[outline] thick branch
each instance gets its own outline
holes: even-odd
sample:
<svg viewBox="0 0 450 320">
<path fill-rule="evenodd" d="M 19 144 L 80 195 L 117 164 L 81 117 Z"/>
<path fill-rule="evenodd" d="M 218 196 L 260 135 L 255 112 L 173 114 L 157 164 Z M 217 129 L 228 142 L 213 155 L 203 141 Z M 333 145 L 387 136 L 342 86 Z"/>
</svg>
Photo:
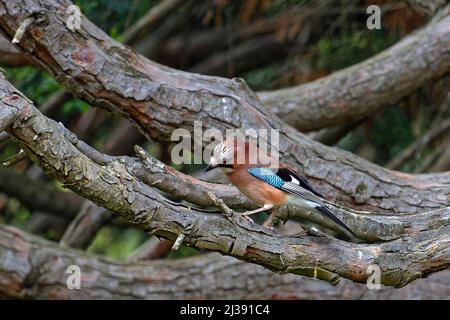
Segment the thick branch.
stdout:
<svg viewBox="0 0 450 320">
<path fill-rule="evenodd" d="M 259 97 L 266 106 L 289 124 L 303 131 L 310 131 L 332 126 L 345 125 L 362 119 L 374 114 L 382 108 L 397 103 L 431 80 L 436 80 L 450 72 L 450 18 L 448 14 L 450 7 L 446 7 L 446 12 L 441 14 L 422 29 L 406 37 L 390 48 L 365 61 L 334 73 L 328 76 L 306 84 L 276 91 L 259 93 Z"/>
<path fill-rule="evenodd" d="M 11 298 L 46 299 L 232 299 L 411 299 L 441 299 L 447 297 L 450 278 L 448 270 L 437 273 L 426 279 L 420 279 L 402 289 L 384 288 L 377 290 L 368 290 L 366 284 L 356 284 L 345 280 L 335 287 L 327 283 L 290 274 L 282 275 L 271 272 L 260 266 L 250 264 L 228 257 L 224 257 L 214 253 L 185 259 L 142 263 L 123 264 L 92 256 L 70 249 L 63 249 L 50 242 L 30 235 L 11 227 L 0 226 L 0 256 L 9 258 L 0 260 L 0 296 Z M 69 275 L 65 271 L 69 265 L 78 265 L 82 273 L 81 290 L 69 290 L 66 283 Z"/>
<path fill-rule="evenodd" d="M 325 236 L 302 235 L 302 237 L 290 236 L 283 236 L 256 225 L 251 225 L 235 216 L 226 218 L 222 215 L 207 213 L 169 202 L 150 187 L 132 175 L 121 161 L 108 161 L 108 156 L 102 156 L 93 150 L 86 155 L 72 144 L 62 126 L 40 114 L 37 109 L 6 81 L 3 78 L 0 82 L 0 114 L 7 114 L 9 109 L 19 116 L 7 130 L 22 147 L 26 148 L 32 158 L 45 172 L 84 197 L 136 224 L 152 234 L 173 240 L 181 234 L 185 235 L 186 244 L 202 249 L 216 251 L 249 262 L 255 263 L 277 272 L 314 276 L 334 284 L 338 282 L 340 276 L 345 277 L 357 282 L 364 282 L 368 277 L 368 267 L 373 264 L 377 264 L 381 271 L 381 282 L 386 285 L 399 287 L 427 274 L 446 268 L 450 265 L 450 224 L 440 221 L 431 230 L 419 231 L 415 234 L 385 243 L 369 245 L 348 243 Z"/>
<path fill-rule="evenodd" d="M 141 147 L 135 147 L 141 161 L 137 161 L 127 158 L 121 158 L 123 163 L 127 166 L 128 171 L 147 184 L 157 188 L 162 191 L 186 201 L 202 207 L 217 205 L 210 197 L 204 196 L 210 192 L 225 202 L 227 206 L 241 209 L 245 208 L 250 209 L 255 207 L 234 187 L 229 185 L 209 183 L 186 175 L 177 171 L 145 153 Z M 440 209 L 422 213 L 408 214 L 392 216 L 367 212 L 361 212 L 341 207 L 329 202 L 327 204 L 334 213 L 349 226 L 360 239 L 371 241 L 394 239 L 406 234 L 414 234 L 421 230 L 427 230 L 440 221 L 443 225 L 450 220 L 448 209 Z M 338 228 L 320 215 L 316 215 L 294 207 L 284 206 L 277 211 L 277 218 L 283 220 L 300 218 L 309 220 L 339 232 Z"/>
<path fill-rule="evenodd" d="M 303 171 L 311 180 L 312 185 L 331 200 L 360 209 L 373 209 L 378 211 L 415 212 L 434 209 L 449 205 L 450 173 L 422 175 L 409 175 L 383 169 L 349 153 L 321 145 L 293 130 L 264 108 L 251 90 L 239 79 L 230 80 L 187 73 L 167 68 L 152 62 L 114 41 L 83 17 L 80 30 L 72 33 L 66 29 L 64 10 L 71 2 L 63 0 L 42 0 L 38 5 L 25 0 L 17 6 L 8 1 L 0 1 L 0 28 L 12 37 L 24 17 L 34 14 L 42 16 L 38 22 L 31 25 L 20 42 L 21 48 L 26 51 L 70 90 L 91 103 L 122 114 L 133 122 L 147 135 L 167 141 L 174 129 L 182 127 L 192 130 L 194 120 L 202 119 L 203 128 L 215 128 L 224 132 L 226 128 L 280 129 L 280 148 L 285 161 Z M 441 38 L 447 40 L 450 20 L 448 16 L 431 24 L 436 34 L 428 37 L 437 43 Z M 415 60 L 413 65 L 421 68 L 423 60 Z M 392 86 L 403 87 L 402 83 L 392 83 Z M 432 61 L 442 59 L 434 55 Z M 448 52 L 443 52 L 442 56 L 448 56 Z"/>
</svg>

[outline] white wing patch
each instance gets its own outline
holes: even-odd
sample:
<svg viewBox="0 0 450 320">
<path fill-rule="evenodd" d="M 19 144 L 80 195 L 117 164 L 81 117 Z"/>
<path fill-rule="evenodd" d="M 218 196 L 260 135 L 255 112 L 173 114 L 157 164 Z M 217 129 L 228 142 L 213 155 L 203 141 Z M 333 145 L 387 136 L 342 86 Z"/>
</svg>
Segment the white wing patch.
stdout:
<svg viewBox="0 0 450 320">
<path fill-rule="evenodd" d="M 291 180 L 291 182 L 297 184 L 295 185 L 300 185 L 300 182 L 295 178 L 291 175 L 290 174 Z"/>
</svg>

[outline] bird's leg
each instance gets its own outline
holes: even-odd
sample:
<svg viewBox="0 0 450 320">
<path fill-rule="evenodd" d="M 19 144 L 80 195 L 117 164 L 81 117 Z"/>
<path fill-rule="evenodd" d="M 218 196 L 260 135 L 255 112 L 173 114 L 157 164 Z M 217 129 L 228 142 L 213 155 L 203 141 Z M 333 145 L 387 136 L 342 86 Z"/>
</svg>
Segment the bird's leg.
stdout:
<svg viewBox="0 0 450 320">
<path fill-rule="evenodd" d="M 268 211 L 274 208 L 272 204 L 264 204 L 263 206 L 259 208 L 254 210 L 248 211 L 241 213 L 241 215 L 246 216 L 252 215 L 261 212 Z"/>
<path fill-rule="evenodd" d="M 263 223 L 263 226 L 269 229 L 273 230 L 273 219 L 276 211 L 275 210 L 271 212 L 268 219 Z"/>
</svg>

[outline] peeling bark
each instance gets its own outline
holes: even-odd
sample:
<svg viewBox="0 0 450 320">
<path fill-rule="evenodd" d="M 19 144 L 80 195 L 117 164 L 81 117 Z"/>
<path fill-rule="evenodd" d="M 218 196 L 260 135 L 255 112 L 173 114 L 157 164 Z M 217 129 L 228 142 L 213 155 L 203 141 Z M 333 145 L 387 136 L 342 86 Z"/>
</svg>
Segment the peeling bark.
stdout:
<svg viewBox="0 0 450 320">
<path fill-rule="evenodd" d="M 448 267 L 450 263 L 450 226 L 448 218 L 434 220 L 427 230 L 421 230 L 392 241 L 375 244 L 358 244 L 345 242 L 323 235 L 282 235 L 244 220 L 235 215 L 225 219 L 223 215 L 207 213 L 169 201 L 129 172 L 123 159 L 111 158 L 93 150 L 83 153 L 76 147 L 78 142 L 76 137 L 71 137 L 62 126 L 44 116 L 19 92 L 3 79 L 0 79 L 0 115 L 15 115 L 10 120 L 8 130 L 14 140 L 30 154 L 32 159 L 48 174 L 82 196 L 121 216 L 126 220 L 157 236 L 173 240 L 184 234 L 185 243 L 194 247 L 219 252 L 245 261 L 262 265 L 275 272 L 313 276 L 336 285 L 341 276 L 357 282 L 365 282 L 369 276 L 368 267 L 376 263 L 381 271 L 381 283 L 390 286 L 401 287 L 418 278 Z M 446 208 L 439 211 L 448 217 L 450 208 Z"/>
<path fill-rule="evenodd" d="M 384 169 L 346 152 L 324 146 L 311 140 L 287 126 L 278 118 L 263 107 L 253 92 L 239 79 L 230 80 L 187 73 L 171 69 L 152 62 L 114 41 L 83 17 L 80 31 L 70 33 L 65 26 L 65 9 L 71 2 L 63 0 L 44 0 L 37 3 L 30 0 L 17 3 L 0 1 L 0 28 L 11 37 L 25 17 L 33 15 L 38 19 L 29 27 L 19 46 L 50 72 L 61 83 L 75 94 L 93 104 L 115 112 L 119 112 L 134 123 L 148 136 L 167 141 L 174 129 L 182 127 L 192 130 L 194 120 L 202 119 L 204 128 L 216 128 L 223 131 L 228 128 L 280 129 L 280 150 L 286 162 L 295 166 L 308 177 L 315 188 L 331 200 L 350 207 L 381 212 L 393 212 L 413 213 L 440 208 L 449 205 L 450 173 L 419 175 L 410 175 Z M 429 27 L 436 32 L 429 37 L 437 42 L 448 37 L 450 17 L 442 14 L 440 19 L 436 19 Z M 397 83 L 391 83 L 395 87 L 404 87 Z M 449 52 L 442 52 L 445 57 Z"/>
<path fill-rule="evenodd" d="M 327 283 L 290 274 L 282 275 L 271 272 L 262 267 L 212 253 L 195 257 L 176 260 L 155 261 L 143 263 L 119 263 L 70 249 L 63 249 L 52 243 L 27 234 L 12 227 L 0 226 L 0 296 L 9 298 L 48 299 L 441 299 L 450 296 L 450 270 L 442 271 L 424 279 L 417 280 L 404 288 L 398 289 L 384 287 L 380 290 L 368 290 L 365 284 L 355 284 L 350 281 L 345 280 L 336 286 L 332 286 Z M 76 264 L 80 267 L 82 273 L 81 290 L 69 290 L 66 285 L 69 274 L 65 273 L 68 266 Z"/>
</svg>

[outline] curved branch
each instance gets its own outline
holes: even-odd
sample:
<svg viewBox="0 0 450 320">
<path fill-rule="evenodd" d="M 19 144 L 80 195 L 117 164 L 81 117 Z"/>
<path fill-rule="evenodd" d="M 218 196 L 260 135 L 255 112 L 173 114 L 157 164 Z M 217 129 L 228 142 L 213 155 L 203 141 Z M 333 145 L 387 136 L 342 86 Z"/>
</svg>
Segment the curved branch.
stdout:
<svg viewBox="0 0 450 320">
<path fill-rule="evenodd" d="M 391 298 L 396 299 L 402 298 L 417 299 L 437 299 L 447 297 L 446 290 L 450 285 L 449 271 L 439 272 L 426 279 L 416 281 L 407 287 L 402 289 L 384 288 L 380 290 L 368 290 L 366 285 L 345 281 L 334 287 L 326 283 L 290 274 L 282 275 L 271 272 L 262 267 L 212 253 L 195 257 L 177 260 L 122 264 L 68 249 L 64 249 L 42 239 L 27 234 L 12 227 L 0 226 L 0 256 L 9 258 L 0 260 L 0 278 L 8 281 L 0 281 L 0 296 L 10 298 L 47 299 L 233 299 L 383 299 Z M 83 275 L 80 290 L 69 290 L 66 283 L 69 275 L 65 272 L 69 265 L 78 265 Z"/>
<path fill-rule="evenodd" d="M 122 114 L 134 123 L 148 136 L 162 140 L 169 140 L 174 129 L 182 127 L 192 130 L 194 121 L 201 119 L 204 128 L 215 128 L 223 132 L 229 128 L 275 129 L 280 131 L 280 149 L 286 162 L 297 167 L 307 175 L 316 189 L 330 199 L 354 208 L 390 212 L 418 212 L 447 206 L 450 202 L 450 173 L 419 175 L 412 175 L 386 170 L 344 151 L 324 146 L 311 140 L 289 127 L 263 107 L 253 92 L 239 79 L 230 80 L 187 73 L 171 69 L 152 62 L 111 39 L 83 16 L 81 29 L 72 33 L 66 28 L 64 10 L 71 2 L 63 0 L 44 0 L 39 2 L 22 1 L 19 7 L 8 1 L 0 1 L 0 28 L 12 37 L 24 17 L 35 15 L 40 17 L 24 35 L 19 45 L 50 72 L 60 82 L 78 96 L 93 104 Z M 450 17 L 447 16 L 433 24 L 436 32 L 446 39 Z"/>
<path fill-rule="evenodd" d="M 205 182 L 179 172 L 147 154 L 140 147 L 136 147 L 137 154 L 142 161 L 138 161 L 124 157 L 119 158 L 126 166 L 129 172 L 147 184 L 178 198 L 202 207 L 215 205 L 213 200 L 205 195 L 210 192 L 224 201 L 228 207 L 243 209 L 255 209 L 254 205 L 233 186 L 229 185 Z M 359 239 L 363 239 L 368 241 L 389 240 L 408 234 L 415 234 L 419 231 L 427 230 L 435 228 L 437 224 L 446 224 L 450 219 L 449 211 L 445 208 L 421 213 L 396 215 L 392 216 L 352 210 L 327 201 L 327 206 L 343 221 L 352 229 Z M 284 221 L 294 218 L 306 219 L 336 231 L 340 231 L 337 227 L 321 216 L 293 207 L 283 206 L 277 212 L 276 218 Z"/>
<path fill-rule="evenodd" d="M 434 80 L 450 73 L 450 40 L 449 15 L 450 7 L 446 7 L 446 12 L 438 16 L 426 26 L 420 30 L 406 37 L 393 46 L 367 60 L 331 74 L 315 81 L 289 88 L 268 92 L 262 92 L 258 94 L 262 102 L 273 112 L 279 116 L 289 124 L 304 132 L 333 126 L 346 125 L 353 123 L 374 114 L 382 108 L 395 104 L 414 92 L 429 81 Z"/>
<path fill-rule="evenodd" d="M 432 230 L 419 231 L 415 234 L 384 243 L 370 245 L 349 243 L 329 237 L 313 235 L 291 236 L 283 236 L 257 225 L 252 225 L 236 216 L 226 218 L 222 215 L 207 213 L 170 202 L 129 172 L 123 158 L 117 162 L 92 150 L 87 154 L 82 153 L 66 136 L 66 130 L 59 124 L 44 116 L 19 92 L 3 79 L 0 79 L 0 114 L 13 114 L 17 116 L 8 129 L 14 140 L 27 150 L 33 160 L 48 174 L 82 196 L 107 209 L 120 215 L 126 220 L 139 226 L 152 234 L 173 240 L 182 235 L 186 244 L 202 249 L 212 250 L 246 261 L 262 265 L 269 269 L 282 273 L 292 273 L 311 276 L 336 284 L 341 276 L 357 282 L 365 282 L 369 276 L 368 267 L 376 263 L 381 271 L 381 283 L 390 286 L 401 287 L 418 278 L 439 270 L 447 268 L 450 264 L 450 221 L 437 221 Z M 450 208 L 445 209 L 447 217 Z"/>
</svg>

